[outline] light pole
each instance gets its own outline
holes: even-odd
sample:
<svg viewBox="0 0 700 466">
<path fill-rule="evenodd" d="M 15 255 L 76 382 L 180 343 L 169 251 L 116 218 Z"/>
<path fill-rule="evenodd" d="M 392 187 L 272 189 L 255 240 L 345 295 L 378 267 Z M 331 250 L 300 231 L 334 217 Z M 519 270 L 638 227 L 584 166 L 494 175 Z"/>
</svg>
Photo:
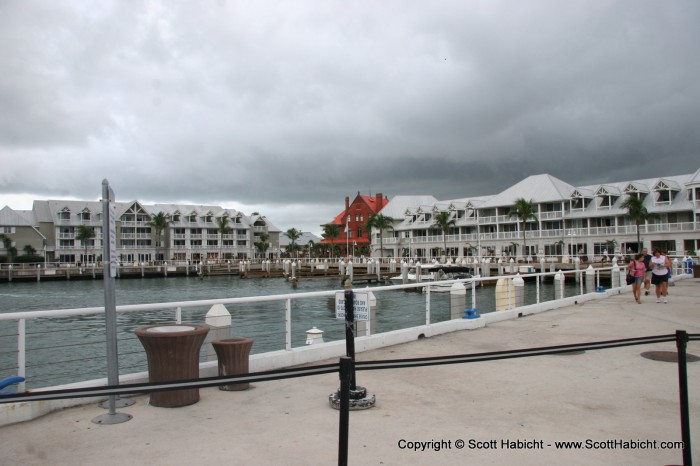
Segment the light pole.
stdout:
<svg viewBox="0 0 700 466">
<path fill-rule="evenodd" d="M 346 257 L 349 253 L 349 245 L 350 225 L 350 215 L 347 216 L 346 225 Z"/>
<path fill-rule="evenodd" d="M 353 246 L 352 255 L 354 260 L 355 254 L 355 248 L 357 243 L 355 242 L 357 241 L 353 241 Z"/>
</svg>

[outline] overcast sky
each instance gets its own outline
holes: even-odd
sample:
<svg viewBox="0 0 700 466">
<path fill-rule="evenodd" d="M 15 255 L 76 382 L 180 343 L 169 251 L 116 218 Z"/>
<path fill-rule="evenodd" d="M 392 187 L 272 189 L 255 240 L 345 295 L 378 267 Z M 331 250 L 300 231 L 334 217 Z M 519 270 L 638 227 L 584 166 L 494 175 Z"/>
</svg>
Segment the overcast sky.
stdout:
<svg viewBox="0 0 700 466">
<path fill-rule="evenodd" d="M 100 199 L 102 179 L 108 178 L 119 200 L 223 205 L 249 214 L 258 210 L 284 231 L 291 227 L 320 234 L 320 228 L 344 208 L 344 197 L 381 192 L 386 195 L 432 195 L 441 200 L 498 193 L 531 174 L 548 173 L 574 185 L 692 173 L 700 167 L 700 3 L 695 0 L 401 1 L 286 1 L 0 0 L 0 205 L 29 210 L 32 199 Z"/>
</svg>

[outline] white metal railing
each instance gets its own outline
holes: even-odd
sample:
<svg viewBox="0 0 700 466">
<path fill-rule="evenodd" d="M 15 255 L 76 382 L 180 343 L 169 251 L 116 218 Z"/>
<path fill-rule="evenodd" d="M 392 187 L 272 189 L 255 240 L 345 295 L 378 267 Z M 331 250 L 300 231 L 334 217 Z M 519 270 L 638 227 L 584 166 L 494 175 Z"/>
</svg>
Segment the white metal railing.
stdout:
<svg viewBox="0 0 700 466">
<path fill-rule="evenodd" d="M 323 291 L 239 298 L 232 298 L 129 305 L 121 305 L 116 308 L 118 314 L 126 314 L 143 313 L 144 317 L 155 311 L 171 310 L 173 323 L 182 323 L 182 311 L 222 304 L 235 305 L 238 311 L 255 303 L 283 303 L 285 328 L 284 349 L 289 352 L 292 348 L 291 326 L 293 307 L 291 302 L 323 297 L 327 298 L 335 296 L 337 290 Z M 56 319 L 104 314 L 104 307 L 93 307 L 88 308 L 0 313 L 0 321 L 15 321 L 17 325 L 17 372 L 19 376 L 26 377 L 27 341 L 26 322 L 38 319 Z M 533 273 L 522 275 L 536 280 L 536 304 L 541 303 L 540 282 L 544 277 L 560 273 L 567 277 L 569 282 L 573 281 L 573 275 L 577 274 L 580 285 L 574 292 L 570 288 L 568 296 L 555 296 L 555 299 L 574 296 L 595 290 L 590 289 L 590 282 L 584 287 L 584 274 L 595 274 L 595 287 L 600 285 L 600 272 L 609 272 L 620 273 L 620 280 L 624 277 L 625 267 L 614 267 L 587 269 L 558 272 Z M 371 291 L 375 294 L 411 288 L 424 288 L 425 296 L 426 326 L 432 322 L 431 286 L 450 285 L 460 281 L 472 289 L 471 306 L 475 308 L 479 306 L 474 287 L 478 285 L 479 279 L 462 279 L 383 286 L 363 289 Z M 512 279 L 513 275 L 492 277 L 482 273 L 481 280 L 496 280 L 502 278 Z M 509 272 L 508 264 L 499 265 L 498 271 Z M 73 326 L 73 321 L 66 320 L 64 325 Z M 397 277 L 401 274 L 400 267 L 397 267 Z M 536 270 L 538 264 L 532 264 L 532 270 Z M 23 384 L 19 390 L 26 389 Z M 135 319 L 128 319 L 133 323 Z M 485 308 L 482 312 L 489 311 Z"/>
</svg>

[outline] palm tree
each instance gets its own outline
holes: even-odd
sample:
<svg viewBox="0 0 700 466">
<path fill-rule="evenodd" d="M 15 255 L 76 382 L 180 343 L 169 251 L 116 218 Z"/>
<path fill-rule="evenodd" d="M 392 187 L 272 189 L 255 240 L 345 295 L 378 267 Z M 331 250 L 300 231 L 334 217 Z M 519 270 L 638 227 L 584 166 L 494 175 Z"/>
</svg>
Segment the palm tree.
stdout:
<svg viewBox="0 0 700 466">
<path fill-rule="evenodd" d="M 262 233 L 259 237 L 259 241 L 255 242 L 254 245 L 260 254 L 263 258 L 266 252 L 269 247 L 269 235 L 266 233 Z"/>
<path fill-rule="evenodd" d="M 450 212 L 444 211 L 437 213 L 434 217 L 434 223 L 442 232 L 445 257 L 447 255 L 446 240 L 446 235 L 450 230 L 456 224 L 456 220 L 451 216 Z"/>
<path fill-rule="evenodd" d="M 371 228 L 375 228 L 379 230 L 380 249 L 380 258 L 383 258 L 383 234 L 384 230 L 389 229 L 393 229 L 393 222 L 391 218 L 380 213 L 370 216 L 367 222 L 366 227 L 367 231 L 371 232 Z"/>
<path fill-rule="evenodd" d="M 640 242 L 640 225 L 646 221 L 658 218 L 657 214 L 648 212 L 647 208 L 643 204 L 643 200 L 636 196 L 630 196 L 621 204 L 621 208 L 626 209 L 627 213 L 626 217 L 635 221 L 638 247 L 639 248 Z M 640 248 L 637 252 L 641 251 Z"/>
<path fill-rule="evenodd" d="M 220 236 L 219 241 L 219 249 L 220 247 L 219 255 L 219 259 L 222 260 L 223 250 L 223 235 L 227 234 L 233 229 L 228 226 L 230 218 L 226 215 L 216 218 L 217 230 Z"/>
<path fill-rule="evenodd" d="M 0 239 L 2 242 L 4 247 L 7 251 L 8 262 L 12 262 L 13 258 L 17 255 L 17 250 L 12 244 L 12 239 L 4 234 L 0 234 Z"/>
<path fill-rule="evenodd" d="M 291 242 L 289 247 L 288 248 L 288 252 L 292 252 L 295 250 L 296 246 L 295 242 L 301 237 L 302 233 L 301 231 L 294 228 L 291 228 L 286 231 L 287 238 L 288 237 Z"/>
<path fill-rule="evenodd" d="M 168 226 L 171 222 L 170 220 L 164 212 L 161 211 L 154 215 L 153 215 L 148 225 L 155 230 L 156 236 L 156 256 L 158 256 L 158 250 L 161 246 L 161 236 L 163 231 L 168 228 Z"/>
<path fill-rule="evenodd" d="M 85 262 L 87 262 L 87 258 L 88 240 L 89 240 L 95 237 L 95 233 L 94 228 L 86 225 L 80 225 L 77 229 L 76 236 L 75 234 L 75 239 L 79 240 L 83 244 L 85 249 L 84 258 Z"/>
<path fill-rule="evenodd" d="M 509 213 L 509 217 L 515 217 L 519 220 L 523 238 L 523 252 L 527 254 L 525 230 L 526 222 L 530 220 L 537 220 L 537 216 L 536 214 L 537 210 L 533 199 L 527 200 L 523 198 L 517 198 L 515 202 L 514 206 Z"/>
<path fill-rule="evenodd" d="M 36 249 L 30 245 L 25 245 L 23 249 L 26 255 L 32 255 L 36 254 Z"/>
</svg>

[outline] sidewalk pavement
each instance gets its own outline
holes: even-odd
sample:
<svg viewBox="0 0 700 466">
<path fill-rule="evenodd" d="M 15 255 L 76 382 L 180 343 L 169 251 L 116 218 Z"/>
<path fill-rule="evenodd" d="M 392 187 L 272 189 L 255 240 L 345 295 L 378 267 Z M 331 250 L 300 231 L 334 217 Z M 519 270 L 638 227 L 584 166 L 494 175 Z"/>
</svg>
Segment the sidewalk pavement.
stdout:
<svg viewBox="0 0 700 466">
<path fill-rule="evenodd" d="M 378 397 L 375 408 L 350 413 L 349 463 L 359 465 L 399 465 L 418 464 L 465 465 L 618 464 L 651 465 L 682 464 L 682 449 L 663 449 L 663 442 L 681 441 L 677 364 L 643 358 L 639 354 L 650 351 L 676 351 L 674 342 L 658 344 L 475 363 L 357 372 L 357 383 Z M 337 465 L 339 413 L 329 407 L 328 396 L 339 388 L 338 374 L 256 383 L 247 391 L 227 392 L 214 388 L 200 389 L 201 401 L 191 406 L 171 409 L 148 406 L 148 396 L 137 396 L 135 405 L 117 411 L 134 415 L 132 420 L 118 425 L 96 425 L 90 420 L 106 412 L 95 404 L 71 408 L 30 421 L 0 428 L 0 464 L 44 465 L 215 464 Z M 456 332 L 359 354 L 358 361 L 475 353 L 676 333 L 677 329 L 700 334 L 700 279 L 687 279 L 670 288 L 669 304 L 656 304 L 653 294 L 637 305 L 629 293 L 493 324 L 478 330 Z M 693 458 L 700 463 L 700 361 L 688 364 Z M 582 442 L 582 449 L 558 449 L 555 442 Z M 700 356 L 700 340 L 688 343 L 688 353 Z M 465 448 L 456 447 L 462 439 Z"/>
</svg>

